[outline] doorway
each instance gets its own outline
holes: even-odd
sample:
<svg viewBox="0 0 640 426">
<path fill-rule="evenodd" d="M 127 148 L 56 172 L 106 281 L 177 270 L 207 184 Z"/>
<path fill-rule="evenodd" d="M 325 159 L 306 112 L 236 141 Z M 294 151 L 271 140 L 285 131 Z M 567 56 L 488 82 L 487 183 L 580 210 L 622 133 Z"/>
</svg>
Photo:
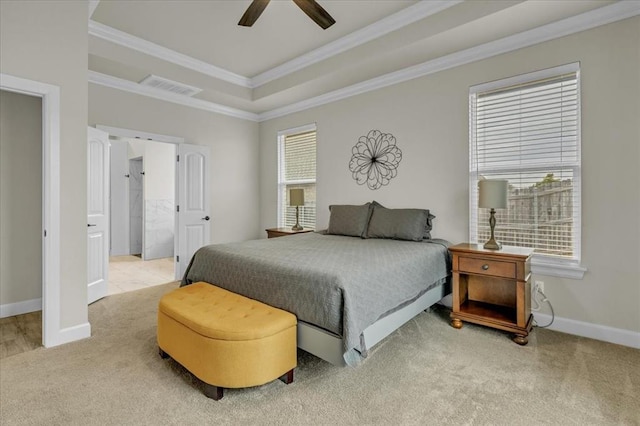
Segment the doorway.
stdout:
<svg viewBox="0 0 640 426">
<path fill-rule="evenodd" d="M 0 90 L 0 307 L 0 358 L 37 348 L 42 345 L 43 237 L 41 232 L 43 211 L 43 176 L 42 161 L 43 153 L 42 130 L 42 99 L 36 96 Z"/>
<path fill-rule="evenodd" d="M 108 295 L 140 289 L 173 281 L 176 274 L 174 257 L 176 180 L 175 173 L 176 145 L 149 139 L 118 137 L 111 137 L 111 162 L 110 173 L 111 191 L 110 200 L 111 222 Z"/>
<path fill-rule="evenodd" d="M 42 98 L 42 147 L 43 159 L 42 163 L 43 181 L 42 234 L 42 344 L 46 347 L 51 347 L 85 338 L 90 336 L 90 324 L 86 323 L 69 327 L 63 329 L 60 324 L 61 310 L 61 286 L 60 247 L 61 243 L 60 230 L 60 121 L 61 114 L 60 101 L 60 87 L 53 85 L 0 73 L 0 90 L 25 94 Z"/>
</svg>

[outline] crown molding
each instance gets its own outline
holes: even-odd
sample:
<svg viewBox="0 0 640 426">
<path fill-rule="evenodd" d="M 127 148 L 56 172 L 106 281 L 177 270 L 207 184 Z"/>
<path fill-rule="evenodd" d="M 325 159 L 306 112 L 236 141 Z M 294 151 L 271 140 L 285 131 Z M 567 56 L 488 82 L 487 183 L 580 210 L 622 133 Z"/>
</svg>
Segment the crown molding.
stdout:
<svg viewBox="0 0 640 426">
<path fill-rule="evenodd" d="M 98 5 L 100 1 L 101 0 L 87 0 L 88 2 L 88 19 L 90 20 Z"/>
<path fill-rule="evenodd" d="M 622 1 L 510 36 L 450 54 L 321 95 L 257 114 L 198 99 L 182 96 L 143 86 L 136 83 L 89 70 L 89 82 L 150 97 L 191 107 L 247 120 L 260 122 L 280 117 L 354 96 L 473 62 L 586 30 L 635 16 L 640 15 L 640 1 Z M 90 20 L 90 31 L 99 31 L 108 27 Z M 128 43 L 128 34 L 116 30 L 110 33 L 124 35 L 117 44 Z"/>
<path fill-rule="evenodd" d="M 252 121 L 258 121 L 258 115 L 250 112 L 182 95 L 172 93 L 146 86 L 127 80 L 122 79 L 93 71 L 89 71 L 88 78 L 89 83 L 95 84 L 136 94 L 189 107 L 247 120 Z"/>
<path fill-rule="evenodd" d="M 640 15 L 640 1 L 622 1 L 519 33 L 450 54 L 403 69 L 302 101 L 261 113 L 257 116 L 259 121 L 265 121 L 326 104 L 445 70 L 466 64 L 576 33 L 635 16 Z"/>
<path fill-rule="evenodd" d="M 432 1 L 420 1 L 413 5 L 369 25 L 361 29 L 342 37 L 319 48 L 309 52 L 283 64 L 266 71 L 251 78 L 251 86 L 255 88 L 321 61 L 344 52 L 406 26 L 463 2 L 465 0 L 436 0 Z"/>
<path fill-rule="evenodd" d="M 185 142 L 184 138 L 180 137 L 158 134 L 123 128 L 96 124 L 94 128 L 107 132 L 111 136 L 126 138 L 148 140 L 152 140 L 158 142 L 162 142 L 176 144 L 180 144 Z"/>
<path fill-rule="evenodd" d="M 89 19 L 89 34 L 102 39 L 178 65 L 227 82 L 247 88 L 251 88 L 251 80 L 248 78 L 175 51 L 116 29 Z"/>
<path fill-rule="evenodd" d="M 240 75 L 180 53 L 92 20 L 89 20 L 89 34 L 120 45 L 201 73 L 247 88 L 255 88 L 358 46 L 463 2 L 465 0 L 434 0 L 430 1 L 420 1 L 413 5 L 323 46 L 264 72 L 252 78 Z M 98 4 L 99 0 L 88 0 L 90 5 L 90 17 Z"/>
</svg>

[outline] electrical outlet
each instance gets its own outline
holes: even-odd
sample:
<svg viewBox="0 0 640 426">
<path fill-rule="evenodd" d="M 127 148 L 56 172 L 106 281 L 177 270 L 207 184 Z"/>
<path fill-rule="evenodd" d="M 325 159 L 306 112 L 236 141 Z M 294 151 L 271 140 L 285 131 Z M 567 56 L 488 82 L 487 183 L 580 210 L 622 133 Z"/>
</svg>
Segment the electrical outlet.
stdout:
<svg viewBox="0 0 640 426">
<path fill-rule="evenodd" d="M 535 285 L 534 288 L 537 288 L 539 292 L 544 293 L 544 282 L 542 281 L 537 281 L 539 280 L 535 281 Z"/>
</svg>

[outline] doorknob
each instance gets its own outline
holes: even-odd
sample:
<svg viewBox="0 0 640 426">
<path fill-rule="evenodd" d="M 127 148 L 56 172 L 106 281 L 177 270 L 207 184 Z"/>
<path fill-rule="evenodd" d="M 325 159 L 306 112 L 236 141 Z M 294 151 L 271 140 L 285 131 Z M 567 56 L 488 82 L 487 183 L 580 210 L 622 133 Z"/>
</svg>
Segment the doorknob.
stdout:
<svg viewBox="0 0 640 426">
<path fill-rule="evenodd" d="M 91 227 L 97 226 L 97 224 L 89 224 L 86 226 Z"/>
<path fill-rule="evenodd" d="M 204 216 L 206 217 L 202 218 L 202 220 L 209 221 L 210 219 L 210 217 L 208 216 Z"/>
</svg>

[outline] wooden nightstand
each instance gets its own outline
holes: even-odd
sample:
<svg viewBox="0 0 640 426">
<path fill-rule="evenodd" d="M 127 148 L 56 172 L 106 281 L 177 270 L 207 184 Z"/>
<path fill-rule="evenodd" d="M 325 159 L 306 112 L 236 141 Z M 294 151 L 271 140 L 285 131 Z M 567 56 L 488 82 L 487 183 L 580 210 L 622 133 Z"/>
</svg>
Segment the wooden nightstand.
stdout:
<svg viewBox="0 0 640 426">
<path fill-rule="evenodd" d="M 532 327 L 531 303 L 530 264 L 532 249 L 505 246 L 500 250 L 487 250 L 477 244 L 459 244 L 449 248 L 453 256 L 453 310 L 450 315 L 452 327 L 460 329 L 465 321 L 515 333 L 514 342 L 525 346 L 528 342 L 528 335 Z"/>
<path fill-rule="evenodd" d="M 313 232 L 313 230 L 309 229 L 304 229 L 299 231 L 295 231 L 290 228 L 272 228 L 266 229 L 267 234 L 268 238 L 272 238 L 284 236 L 289 235 L 304 233 Z"/>
</svg>

